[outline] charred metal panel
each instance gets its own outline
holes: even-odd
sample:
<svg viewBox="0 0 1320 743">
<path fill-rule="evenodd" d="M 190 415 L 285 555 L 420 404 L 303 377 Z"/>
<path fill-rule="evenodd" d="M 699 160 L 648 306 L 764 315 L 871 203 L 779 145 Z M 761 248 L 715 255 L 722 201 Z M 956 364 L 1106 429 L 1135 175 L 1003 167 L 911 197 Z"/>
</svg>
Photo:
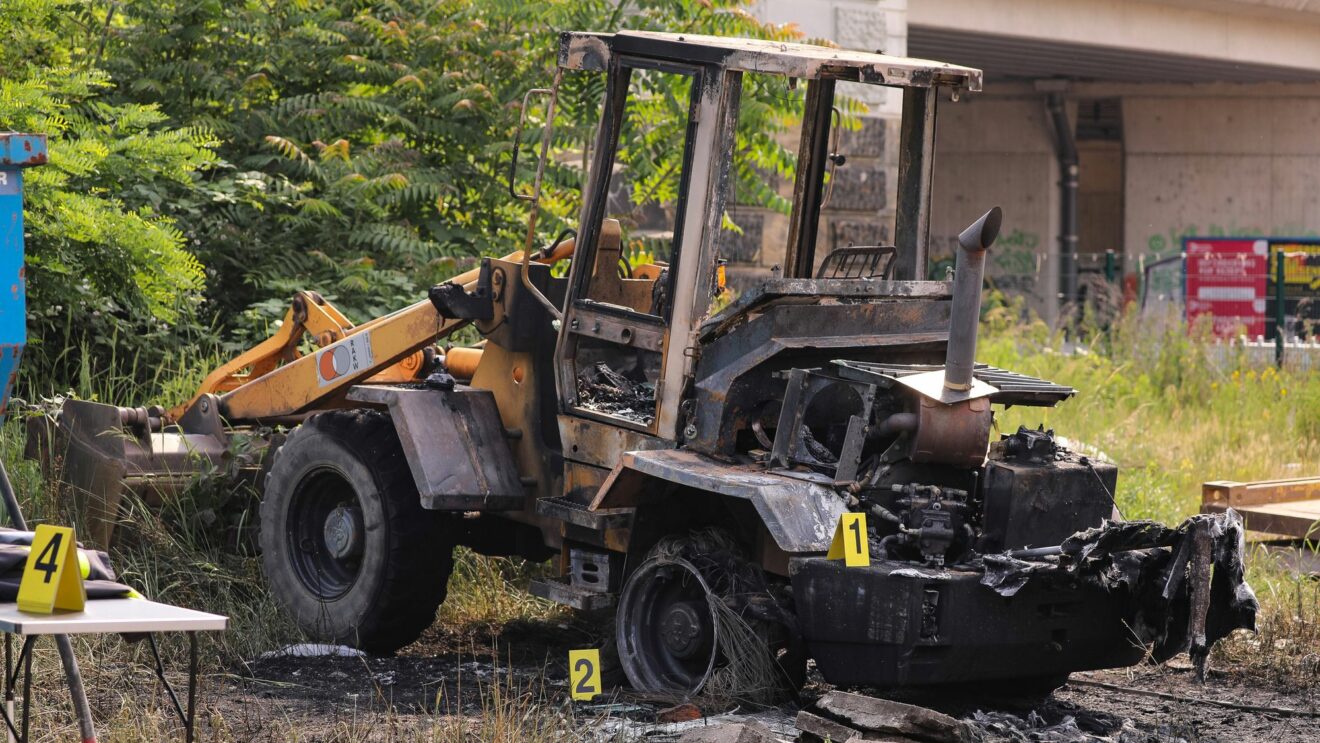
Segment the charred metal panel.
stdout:
<svg viewBox="0 0 1320 743">
<path fill-rule="evenodd" d="M 904 298 L 947 299 L 951 297 L 952 282 L 894 281 L 870 279 L 833 279 L 789 278 L 785 279 L 767 279 L 745 291 L 730 305 L 701 324 L 699 333 L 702 341 L 709 341 L 752 316 L 753 311 L 763 306 L 796 298 L 808 298 L 821 303 L 835 302 L 842 303 L 871 299 L 900 299 Z"/>
<path fill-rule="evenodd" d="M 817 470 L 833 471 L 835 480 L 851 481 L 855 478 L 864 437 L 863 430 L 871 420 L 875 391 L 875 385 L 860 384 L 844 379 L 795 368 L 789 372 L 770 458 L 772 463 L 782 467 L 804 464 Z M 828 451 L 822 453 L 818 448 L 820 444 L 808 440 L 808 434 L 804 433 L 804 415 L 818 395 L 824 395 L 834 417 L 848 420 L 848 432 L 836 462 Z M 840 399 L 839 392 L 843 387 L 854 394 Z"/>
<path fill-rule="evenodd" d="M 941 358 L 948 325 L 948 301 L 928 299 L 897 299 L 854 303 L 772 303 L 745 321 L 728 325 L 703 348 L 696 375 L 696 401 L 686 443 L 690 448 L 708 453 L 733 453 L 736 434 L 763 413 L 761 406 L 782 397 L 784 381 L 773 376 L 773 371 L 791 366 L 827 365 L 832 358 L 888 358 L 894 361 L 933 362 Z"/>
<path fill-rule="evenodd" d="M 790 224 L 787 251 L 785 259 L 785 272 L 790 277 L 810 277 L 813 272 L 825 170 L 829 154 L 829 132 L 832 120 L 835 82 L 832 78 L 809 82 L 805 101 L 793 197 L 792 220 Z"/>
<path fill-rule="evenodd" d="M 993 461 L 986 462 L 983 493 L 984 509 L 982 540 L 978 547 L 983 553 L 1057 545 L 1076 531 L 1098 526 L 1112 514 L 1118 467 L 1108 463 L 1094 462 L 1083 465 L 1073 457 L 1067 460 L 1044 463 Z"/>
<path fill-rule="evenodd" d="M 694 112 L 700 119 L 697 124 L 689 167 L 688 197 L 698 206 L 685 207 L 682 218 L 684 223 L 674 238 L 683 240 L 678 249 L 681 256 L 673 283 L 674 303 L 661 383 L 657 390 L 657 434 L 666 439 L 677 439 L 684 425 L 680 410 L 693 369 L 693 358 L 688 352 L 696 346 L 696 329 L 709 306 L 708 290 L 716 271 L 718 244 L 725 208 L 732 157 L 727 156 L 737 146 L 735 133 L 742 83 L 742 74 L 712 67 L 699 78 L 703 85 L 701 98 Z"/>
<path fill-rule="evenodd" d="M 608 52 L 724 66 L 731 70 L 775 74 L 804 79 L 830 78 L 901 87 L 947 86 L 978 92 L 983 84 L 980 70 L 935 61 L 768 40 L 640 31 L 623 31 L 614 34 L 566 33 L 561 36 L 559 60 L 561 65 L 569 69 L 600 70 L 609 60 Z"/>
<path fill-rule="evenodd" d="M 1043 581 L 1031 583 L 1008 599 L 981 584 L 981 571 L 927 568 L 885 560 L 864 568 L 847 568 L 842 562 L 813 557 L 792 560 L 791 576 L 799 625 L 817 665 L 830 683 L 894 686 L 1008 679 L 1132 665 L 1141 660 L 1146 649 L 1125 626 L 1130 601 L 1089 584 L 1052 586 Z"/>
<path fill-rule="evenodd" d="M 731 465 L 685 450 L 630 452 L 624 455 L 620 468 L 697 490 L 750 501 L 773 540 L 785 553 L 796 554 L 827 551 L 840 516 L 847 510 L 844 500 L 824 483 L 766 472 L 756 465 Z M 606 509 L 635 504 L 636 493 L 616 492 L 612 489 L 598 498 L 599 507 Z M 615 478 L 616 483 L 625 479 Z"/>
<path fill-rule="evenodd" d="M 655 352 L 663 352 L 666 333 L 663 323 L 647 317 L 627 316 L 625 320 L 610 312 L 594 310 L 588 303 L 583 302 L 574 308 L 574 330 L 583 336 L 600 339 L 622 346 L 629 346 Z"/>
<path fill-rule="evenodd" d="M 934 157 L 937 95 L 933 91 L 913 88 L 904 91 L 903 107 L 899 147 L 899 165 L 895 241 L 898 251 L 896 275 L 901 279 L 922 280 L 926 278 L 929 252 L 929 230 Z"/>
<path fill-rule="evenodd" d="M 404 450 L 424 507 L 435 510 L 515 510 L 523 507 L 526 493 L 504 433 L 494 396 L 490 391 L 460 387 L 452 390 L 412 389 L 399 387 L 359 386 L 351 390 L 349 400 L 387 406 Z"/>
<path fill-rule="evenodd" d="M 490 341 L 514 353 L 533 352 L 538 354 L 538 364 L 543 354 L 548 369 L 552 361 L 553 343 L 554 327 L 553 318 L 547 309 L 522 283 L 519 276 L 524 269 L 520 263 L 498 259 L 487 259 L 491 268 L 490 285 L 495 306 L 492 320 L 475 323 L 477 330 Z M 568 279 L 551 277 L 550 266 L 531 262 L 526 268 L 531 284 L 557 306 L 562 306 Z M 550 413 L 554 413 L 558 406 L 552 406 Z"/>
<path fill-rule="evenodd" d="M 587 590 L 573 586 L 568 581 L 552 578 L 544 578 L 531 581 L 528 590 L 533 595 L 560 604 L 566 605 L 579 610 L 592 611 L 607 609 L 613 607 L 617 599 L 617 595 Z"/>
<path fill-rule="evenodd" d="M 564 458 L 603 468 L 614 468 L 627 451 L 673 448 L 674 443 L 644 433 L 623 428 L 608 422 L 592 420 L 584 417 L 565 415 L 559 415 L 558 421 L 562 439 L 566 442 Z"/>
</svg>

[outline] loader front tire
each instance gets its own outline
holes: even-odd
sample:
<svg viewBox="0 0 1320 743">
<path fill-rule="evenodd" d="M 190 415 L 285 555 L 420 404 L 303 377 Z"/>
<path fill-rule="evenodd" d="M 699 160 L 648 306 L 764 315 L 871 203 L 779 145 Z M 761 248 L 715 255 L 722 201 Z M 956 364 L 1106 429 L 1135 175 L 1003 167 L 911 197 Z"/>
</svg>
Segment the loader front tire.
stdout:
<svg viewBox="0 0 1320 743">
<path fill-rule="evenodd" d="M 436 611 L 445 598 L 452 562 L 452 543 L 440 514 L 423 509 L 402 447 L 388 415 L 378 411 L 354 410 L 319 413 L 294 429 L 277 452 L 266 481 L 261 508 L 260 536 L 263 568 L 273 594 L 304 632 L 321 641 L 350 645 L 375 654 L 389 654 L 414 641 L 434 620 Z"/>
</svg>

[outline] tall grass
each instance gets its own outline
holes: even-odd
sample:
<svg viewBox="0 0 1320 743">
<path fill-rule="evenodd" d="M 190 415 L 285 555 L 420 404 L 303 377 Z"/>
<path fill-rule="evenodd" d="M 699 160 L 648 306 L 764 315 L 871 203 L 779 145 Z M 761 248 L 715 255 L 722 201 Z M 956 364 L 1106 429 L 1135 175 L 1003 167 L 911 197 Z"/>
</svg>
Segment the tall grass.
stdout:
<svg viewBox="0 0 1320 743">
<path fill-rule="evenodd" d="M 439 612 L 439 622 L 460 633 L 487 632 L 514 621 L 548 621 L 568 618 L 570 611 L 565 607 L 533 596 L 526 591 L 531 578 L 549 573 L 549 565 L 532 563 L 520 558 L 486 558 L 463 547 L 455 551 L 454 569 L 449 581 L 449 593 Z"/>
</svg>

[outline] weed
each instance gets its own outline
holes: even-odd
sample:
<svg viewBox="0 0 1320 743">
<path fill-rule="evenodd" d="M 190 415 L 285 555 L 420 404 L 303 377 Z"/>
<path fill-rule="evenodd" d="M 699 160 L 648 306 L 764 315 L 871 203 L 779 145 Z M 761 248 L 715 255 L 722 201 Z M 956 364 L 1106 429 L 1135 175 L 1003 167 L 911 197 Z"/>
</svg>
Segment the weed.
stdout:
<svg viewBox="0 0 1320 743">
<path fill-rule="evenodd" d="M 531 563 L 520 558 L 483 557 L 465 548 L 458 548 L 455 554 L 454 569 L 450 579 L 448 596 L 439 613 L 440 620 L 445 626 L 461 632 L 477 630 L 489 631 L 514 621 L 546 621 L 567 616 L 568 610 L 564 607 L 533 596 L 525 591 L 531 579 L 549 572 L 549 564 Z"/>
</svg>

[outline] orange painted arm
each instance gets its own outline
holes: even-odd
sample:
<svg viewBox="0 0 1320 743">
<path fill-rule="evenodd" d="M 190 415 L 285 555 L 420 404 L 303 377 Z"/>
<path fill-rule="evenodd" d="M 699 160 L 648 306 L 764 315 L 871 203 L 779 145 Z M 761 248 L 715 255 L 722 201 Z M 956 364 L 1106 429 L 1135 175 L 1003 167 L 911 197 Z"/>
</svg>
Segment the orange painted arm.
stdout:
<svg viewBox="0 0 1320 743">
<path fill-rule="evenodd" d="M 295 415 L 312 411 L 328 401 L 340 398 L 353 385 L 361 383 L 465 325 L 470 321 L 441 318 L 428 299 L 395 312 L 348 329 L 345 336 L 305 356 L 286 360 L 284 364 L 221 395 L 220 412 L 230 422 L 251 421 Z M 476 287 L 479 267 L 450 279 L 470 291 Z M 554 254 L 536 258 L 539 262 L 550 263 L 570 257 L 573 245 L 562 245 Z M 255 348 L 216 371 L 234 369 L 237 363 L 258 349 Z M 520 261 L 523 253 L 519 251 L 500 259 L 506 261 Z M 281 332 L 257 348 L 283 337 Z"/>
</svg>

